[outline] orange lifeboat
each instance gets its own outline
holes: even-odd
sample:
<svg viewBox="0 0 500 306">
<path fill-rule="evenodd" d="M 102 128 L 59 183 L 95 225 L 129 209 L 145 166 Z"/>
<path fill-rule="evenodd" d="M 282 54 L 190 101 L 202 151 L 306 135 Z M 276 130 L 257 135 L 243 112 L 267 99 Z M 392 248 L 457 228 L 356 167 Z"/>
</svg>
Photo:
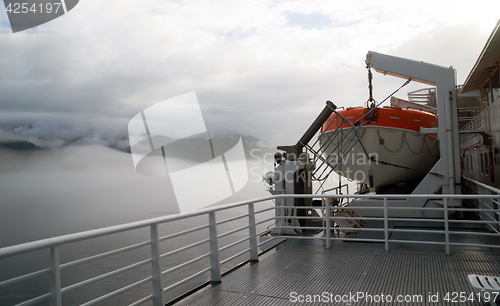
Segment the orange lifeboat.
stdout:
<svg viewBox="0 0 500 306">
<path fill-rule="evenodd" d="M 367 184 L 372 192 L 382 187 L 407 182 L 421 180 L 438 160 L 439 156 L 439 145 L 436 135 L 420 135 L 420 127 L 429 128 L 434 128 L 438 126 L 438 117 L 431 113 L 395 107 L 374 108 L 356 107 L 338 111 L 330 116 L 323 125 L 319 137 L 321 149 L 330 165 L 334 168 L 334 171 L 347 178 Z"/>
</svg>

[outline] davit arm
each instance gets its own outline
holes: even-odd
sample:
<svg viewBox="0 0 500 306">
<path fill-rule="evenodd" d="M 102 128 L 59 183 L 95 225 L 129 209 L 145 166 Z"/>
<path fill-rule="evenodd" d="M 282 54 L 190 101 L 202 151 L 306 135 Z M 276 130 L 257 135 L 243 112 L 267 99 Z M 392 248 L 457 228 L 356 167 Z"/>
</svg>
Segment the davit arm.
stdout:
<svg viewBox="0 0 500 306">
<path fill-rule="evenodd" d="M 369 51 L 366 57 L 366 64 L 374 68 L 377 72 L 406 79 L 410 78 L 414 81 L 436 86 L 436 93 L 438 112 L 438 138 L 440 142 L 440 158 L 433 169 L 438 171 L 430 171 L 441 173 L 442 177 L 427 175 L 413 193 L 426 194 L 431 194 L 437 191 L 441 186 L 443 189 L 443 194 L 449 194 L 460 193 L 460 183 L 461 179 L 457 106 L 455 70 L 451 67 L 445 67 Z"/>
</svg>

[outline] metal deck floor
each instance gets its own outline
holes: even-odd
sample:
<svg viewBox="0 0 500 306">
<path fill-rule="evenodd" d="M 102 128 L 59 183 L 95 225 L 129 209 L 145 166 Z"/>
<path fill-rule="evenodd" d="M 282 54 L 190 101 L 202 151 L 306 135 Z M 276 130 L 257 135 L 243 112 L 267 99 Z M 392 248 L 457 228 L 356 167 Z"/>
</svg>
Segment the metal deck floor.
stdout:
<svg viewBox="0 0 500 306">
<path fill-rule="evenodd" d="M 359 292 L 372 295 L 391 295 L 394 300 L 399 295 L 422 295 L 422 302 L 398 303 L 375 303 L 365 299 L 338 303 L 333 300 L 305 303 L 310 305 L 489 305 L 476 300 L 459 303 L 448 303 L 442 299 L 447 292 L 466 292 L 468 297 L 473 291 L 467 279 L 467 274 L 494 275 L 500 274 L 500 257 L 492 254 L 474 252 L 453 254 L 449 256 L 439 252 L 427 252 L 400 250 L 394 250 L 389 252 L 368 246 L 362 247 L 334 244 L 332 249 L 325 249 L 323 245 L 315 242 L 305 243 L 295 241 L 262 259 L 258 263 L 241 268 L 224 277 L 221 284 L 207 288 L 175 304 L 178 305 L 295 305 L 304 303 L 292 302 L 291 292 L 304 295 L 321 295 L 325 292 L 335 295 L 355 295 Z M 429 302 L 429 293 L 434 294 L 439 293 L 439 302 Z"/>
</svg>

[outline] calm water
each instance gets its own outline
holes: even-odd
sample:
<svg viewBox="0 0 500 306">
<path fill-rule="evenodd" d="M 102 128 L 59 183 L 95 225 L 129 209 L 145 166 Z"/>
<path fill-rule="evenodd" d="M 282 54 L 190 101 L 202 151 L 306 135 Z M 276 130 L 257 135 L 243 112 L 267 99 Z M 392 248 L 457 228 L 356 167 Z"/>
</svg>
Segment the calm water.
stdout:
<svg viewBox="0 0 500 306">
<path fill-rule="evenodd" d="M 0 247 L 71 233 L 171 214 L 177 211 L 172 189 L 166 178 L 141 176 L 134 171 L 130 155 L 106 148 L 96 146 L 70 148 L 60 151 L 17 152 L 6 150 L 0 151 Z M 149 240 L 149 228 L 128 232 L 67 245 L 61 247 L 61 264 L 106 251 Z M 147 259 L 150 255 L 150 247 L 142 248 L 64 270 L 62 274 L 62 287 Z M 138 268 L 78 289 L 63 295 L 63 305 L 77 305 L 136 281 L 150 276 L 150 264 Z M 17 257 L 0 260 L 0 281 L 48 267 L 49 261 L 48 249 Z M 0 305 L 10 305 L 49 292 L 48 277 L 42 277 L 0 289 Z M 253 165 L 250 181 L 241 192 L 223 203 L 269 195 L 256 175 L 266 173 L 266 165 Z M 174 255 L 163 260 L 162 269 L 167 269 L 208 252 L 208 243 Z M 151 293 L 151 285 L 148 283 L 118 297 L 104 301 L 99 305 L 122 305 L 131 303 Z M 163 253 L 208 237 L 208 231 L 204 230 L 163 242 L 161 246 Z M 160 226 L 161 236 L 208 223 L 207 215 Z M 207 258 L 164 277 L 164 286 L 168 286 L 210 265 Z M 177 288 L 165 295 L 166 300 L 170 300 L 185 291 L 208 280 L 209 272 L 191 283 Z M 217 221 L 248 212 L 246 207 L 217 213 Z M 219 240 L 219 247 L 247 236 L 247 229 Z M 219 234 L 234 228 L 246 225 L 246 219 L 241 219 L 219 226 Z M 243 243 L 220 254 L 223 259 L 245 248 L 248 244 Z M 222 267 L 224 272 L 246 259 L 243 255 Z M 271 207 L 272 202 L 256 206 L 256 210 Z M 269 218 L 274 212 L 265 212 L 258 219 Z M 266 228 L 267 224 L 259 226 L 258 231 Z"/>
</svg>

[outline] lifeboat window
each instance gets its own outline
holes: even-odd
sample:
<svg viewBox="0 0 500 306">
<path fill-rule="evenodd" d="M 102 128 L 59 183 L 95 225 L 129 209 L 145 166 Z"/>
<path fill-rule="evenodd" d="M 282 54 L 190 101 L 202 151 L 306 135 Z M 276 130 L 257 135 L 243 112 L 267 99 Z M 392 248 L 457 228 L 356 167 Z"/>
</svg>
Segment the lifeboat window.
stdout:
<svg viewBox="0 0 500 306">
<path fill-rule="evenodd" d="M 421 120 L 417 119 L 412 119 L 417 122 L 421 122 Z"/>
<path fill-rule="evenodd" d="M 390 119 L 401 119 L 398 117 L 390 117 Z"/>
</svg>

